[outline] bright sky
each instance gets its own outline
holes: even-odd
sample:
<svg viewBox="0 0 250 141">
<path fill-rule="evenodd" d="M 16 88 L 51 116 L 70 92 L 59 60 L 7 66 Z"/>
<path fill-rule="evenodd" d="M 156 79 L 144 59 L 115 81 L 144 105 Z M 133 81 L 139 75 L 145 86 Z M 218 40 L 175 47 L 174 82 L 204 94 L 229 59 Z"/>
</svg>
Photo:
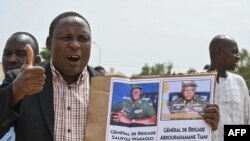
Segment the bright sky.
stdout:
<svg viewBox="0 0 250 141">
<path fill-rule="evenodd" d="M 0 0 L 0 17 L 1 21 L 0 32 L 0 52 L 1 56 L 6 41 L 11 34 L 18 31 L 24 31 L 29 32 L 34 35 L 37 39 L 41 48 L 45 46 L 45 42 L 51 21 L 59 14 L 66 11 L 74 11 L 79 13 L 85 17 L 90 23 L 92 31 L 92 39 L 96 44 L 92 44 L 92 50 L 89 64 L 92 66 L 101 65 L 108 69 L 113 68 L 117 71 L 130 75 L 139 73 L 145 64 L 153 65 L 157 63 L 165 63 L 172 62 L 174 67 L 172 71 L 179 72 L 185 72 L 191 68 L 198 70 L 202 70 L 203 66 L 209 63 L 208 45 L 212 38 L 218 34 L 226 34 L 232 36 L 238 43 L 240 49 L 244 48 L 250 51 L 250 0 L 151 0 L 24 0 Z"/>
</svg>

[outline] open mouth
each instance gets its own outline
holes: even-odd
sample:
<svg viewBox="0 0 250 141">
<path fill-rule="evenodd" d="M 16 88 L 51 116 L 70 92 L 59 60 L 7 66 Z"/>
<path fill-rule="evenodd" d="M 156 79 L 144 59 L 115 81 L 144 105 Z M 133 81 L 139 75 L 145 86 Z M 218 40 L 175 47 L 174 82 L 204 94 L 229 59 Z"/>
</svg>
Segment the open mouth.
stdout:
<svg viewBox="0 0 250 141">
<path fill-rule="evenodd" d="M 74 62 L 78 62 L 80 60 L 80 56 L 76 55 L 68 55 L 67 58 L 69 61 Z"/>
</svg>

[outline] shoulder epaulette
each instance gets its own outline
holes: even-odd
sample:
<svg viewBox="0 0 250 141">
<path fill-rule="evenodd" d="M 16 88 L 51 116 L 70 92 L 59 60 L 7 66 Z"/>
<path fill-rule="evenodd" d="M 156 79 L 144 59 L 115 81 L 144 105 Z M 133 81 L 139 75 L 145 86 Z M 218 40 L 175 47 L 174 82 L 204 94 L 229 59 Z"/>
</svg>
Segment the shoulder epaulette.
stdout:
<svg viewBox="0 0 250 141">
<path fill-rule="evenodd" d="M 131 98 L 126 96 L 125 96 L 121 99 L 126 100 L 131 100 Z"/>
<path fill-rule="evenodd" d="M 142 98 L 143 101 L 151 101 L 151 99 L 149 98 Z"/>
</svg>

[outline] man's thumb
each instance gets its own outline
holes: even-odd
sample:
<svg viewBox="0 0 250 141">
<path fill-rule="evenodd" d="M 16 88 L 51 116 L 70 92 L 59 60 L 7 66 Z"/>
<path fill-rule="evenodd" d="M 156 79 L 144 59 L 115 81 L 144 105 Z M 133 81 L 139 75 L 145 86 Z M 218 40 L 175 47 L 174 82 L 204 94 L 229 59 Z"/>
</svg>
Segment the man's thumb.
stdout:
<svg viewBox="0 0 250 141">
<path fill-rule="evenodd" d="M 32 47 L 28 44 L 25 46 L 26 52 L 26 58 L 24 64 L 25 65 L 26 64 L 27 65 L 31 65 L 32 67 L 33 63 L 33 51 Z"/>
</svg>

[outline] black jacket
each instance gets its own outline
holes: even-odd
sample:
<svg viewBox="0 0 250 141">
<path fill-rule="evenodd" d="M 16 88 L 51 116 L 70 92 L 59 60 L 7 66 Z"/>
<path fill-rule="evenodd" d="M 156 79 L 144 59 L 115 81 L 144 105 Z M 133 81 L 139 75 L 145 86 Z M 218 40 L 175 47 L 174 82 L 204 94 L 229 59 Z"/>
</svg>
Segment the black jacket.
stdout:
<svg viewBox="0 0 250 141">
<path fill-rule="evenodd" d="M 45 66 L 45 72 L 46 78 L 43 90 L 37 94 L 30 96 L 24 97 L 22 101 L 18 103 L 15 109 L 12 109 L 9 105 L 10 97 L 12 93 L 12 81 L 15 79 L 19 72 L 19 70 L 10 71 L 4 76 L 6 76 L 0 89 L 0 138 L 8 131 L 11 126 L 14 126 L 15 131 L 16 135 L 16 141 L 52 141 L 54 137 L 54 122 L 53 99 L 53 94 L 52 75 L 50 65 Z M 96 71 L 92 68 L 88 67 L 90 77 L 102 75 Z"/>
</svg>

